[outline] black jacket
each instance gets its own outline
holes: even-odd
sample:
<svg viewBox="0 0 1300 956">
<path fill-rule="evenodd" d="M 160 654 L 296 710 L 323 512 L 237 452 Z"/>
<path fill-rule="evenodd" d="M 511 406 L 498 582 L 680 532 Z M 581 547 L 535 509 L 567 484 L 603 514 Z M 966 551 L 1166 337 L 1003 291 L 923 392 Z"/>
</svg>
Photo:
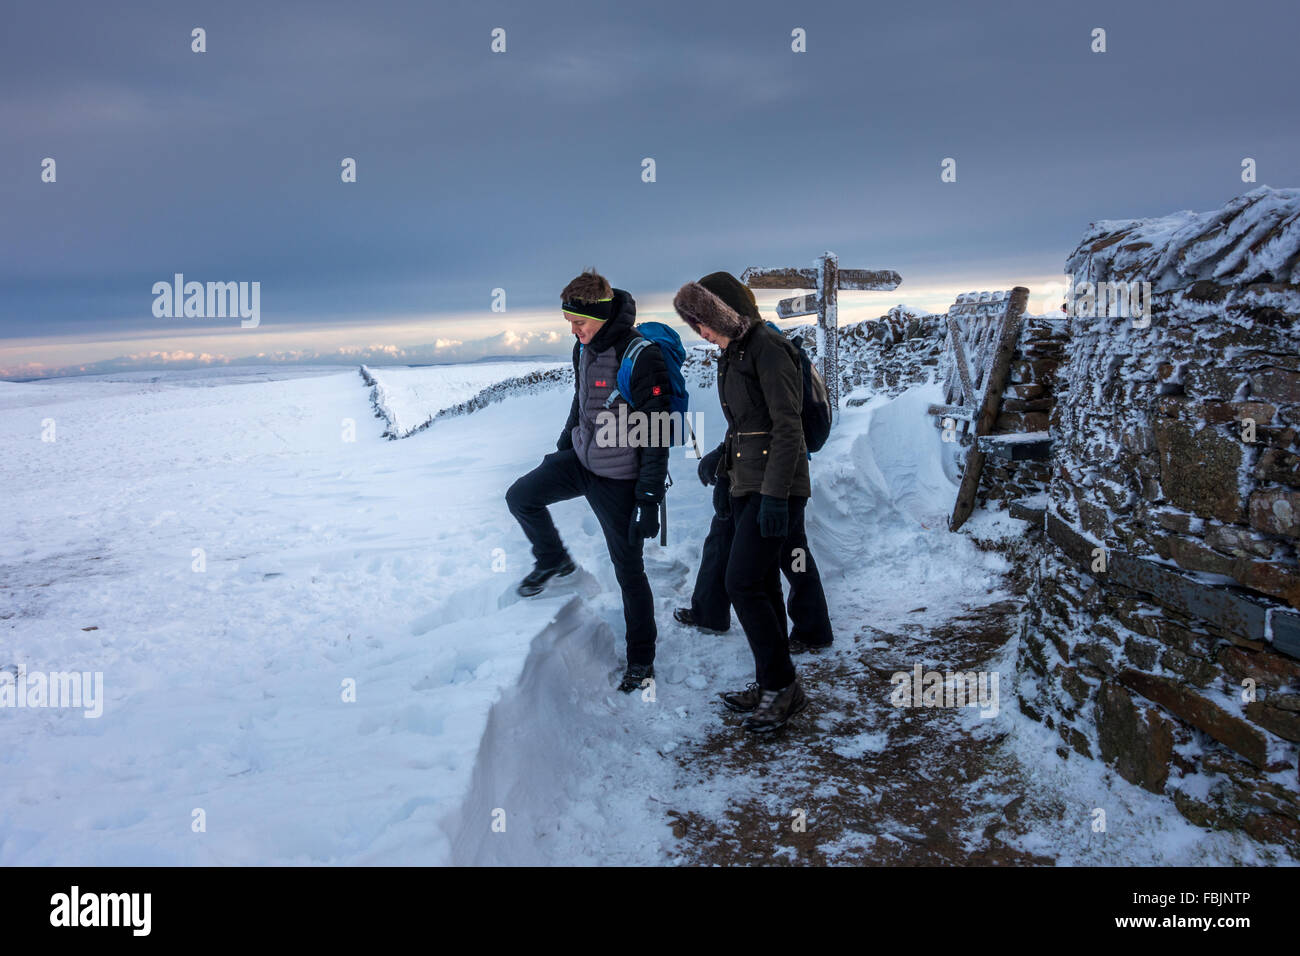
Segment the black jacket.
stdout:
<svg viewBox="0 0 1300 956">
<path fill-rule="evenodd" d="M 653 345 L 642 351 L 635 365 L 631 382 L 632 404 L 635 410 L 649 414 L 670 411 L 670 382 L 665 363 L 659 349 Z M 635 330 L 635 299 L 624 290 L 614 289 L 614 316 L 604 323 L 586 347 L 598 352 L 611 348 L 620 362 L 628 346 L 641 335 Z M 669 447 L 662 446 L 639 448 L 639 471 L 635 487 L 637 497 L 657 501 L 663 498 L 668 467 Z M 556 447 L 560 450 L 572 447 L 572 431 L 579 421 L 578 386 L 580 343 L 575 339 L 572 356 L 574 372 L 574 395 L 569 415 Z"/>
<path fill-rule="evenodd" d="M 759 493 L 777 498 L 808 497 L 811 493 L 808 460 L 802 425 L 803 372 L 793 344 L 762 321 L 752 323 L 742 336 L 732 339 L 718 360 L 718 390 L 728 428 L 718 474 L 729 476 L 731 495 L 738 496 Z"/>
</svg>

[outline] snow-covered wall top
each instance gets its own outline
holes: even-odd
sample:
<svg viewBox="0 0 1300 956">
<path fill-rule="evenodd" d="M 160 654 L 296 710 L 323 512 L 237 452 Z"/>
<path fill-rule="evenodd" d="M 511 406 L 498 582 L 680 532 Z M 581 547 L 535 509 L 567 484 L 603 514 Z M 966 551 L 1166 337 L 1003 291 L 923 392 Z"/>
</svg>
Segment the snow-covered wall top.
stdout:
<svg viewBox="0 0 1300 956">
<path fill-rule="evenodd" d="M 1210 280 L 1219 285 L 1237 286 L 1260 282 L 1300 285 L 1300 189 L 1275 189 L 1263 186 L 1236 198 L 1219 209 L 1201 213 L 1185 211 L 1158 218 L 1099 221 L 1091 225 L 1079 245 L 1068 258 L 1066 270 L 1077 282 L 1150 281 L 1155 292 L 1177 289 L 1199 280 Z"/>
<path fill-rule="evenodd" d="M 857 395 L 849 404 L 860 404 L 870 395 L 881 393 L 897 395 L 910 386 L 924 381 L 932 374 L 943 344 L 942 317 L 899 304 L 879 318 L 840 326 L 838 344 L 840 391 L 841 396 Z M 688 382 L 698 387 L 712 386 L 716 381 L 716 348 L 708 345 L 688 348 L 683 370 Z M 803 349 L 817 368 L 821 368 L 816 324 L 803 324 L 781 330 L 789 338 L 801 337 Z"/>
</svg>

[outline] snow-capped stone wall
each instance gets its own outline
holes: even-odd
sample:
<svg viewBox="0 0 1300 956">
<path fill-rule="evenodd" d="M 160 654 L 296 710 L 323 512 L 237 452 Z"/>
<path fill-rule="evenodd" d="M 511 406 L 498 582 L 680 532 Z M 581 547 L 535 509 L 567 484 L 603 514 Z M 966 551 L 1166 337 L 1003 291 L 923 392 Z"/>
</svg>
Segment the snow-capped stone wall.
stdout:
<svg viewBox="0 0 1300 956">
<path fill-rule="evenodd" d="M 1186 817 L 1205 826 L 1237 828 L 1300 853 L 1300 779 L 1297 775 L 1300 710 L 1300 597 L 1300 444 L 1300 191 L 1263 187 L 1209 213 L 1094 224 L 1066 263 L 1075 283 L 1151 282 L 1150 318 L 1070 314 L 1066 352 L 1050 429 L 1053 446 L 1043 554 L 1029 594 L 1020 650 L 1020 706 L 1025 713 L 1055 728 L 1072 751 L 1113 764 L 1123 777 L 1154 792 L 1170 794 Z"/>
<path fill-rule="evenodd" d="M 841 326 L 838 338 L 840 392 L 844 406 L 860 405 L 876 394 L 897 395 L 914 385 L 924 383 L 934 374 L 944 343 L 943 317 L 899 305 L 880 318 Z M 688 350 L 684 373 L 691 384 L 706 388 L 716 383 L 716 348 L 704 347 Z M 806 324 L 783 330 L 788 338 L 801 337 L 803 349 L 817 368 L 821 369 L 815 324 Z"/>
<path fill-rule="evenodd" d="M 370 400 L 375 416 L 386 424 L 383 436 L 391 440 L 410 437 L 447 418 L 469 414 L 510 397 L 564 387 L 572 389 L 573 375 L 571 364 L 562 361 L 546 363 L 518 374 L 506 374 L 522 367 L 519 363 L 473 363 L 464 365 L 410 366 L 375 370 L 363 364 L 358 369 L 364 383 L 371 387 Z"/>
<path fill-rule="evenodd" d="M 841 330 L 838 339 L 840 370 L 840 395 L 845 396 L 844 405 L 860 404 L 868 396 L 882 393 L 895 396 L 915 385 L 924 383 L 935 375 L 943 347 L 945 334 L 942 316 L 911 309 L 899 304 L 875 321 L 857 323 Z M 812 361 L 820 367 L 813 325 L 802 329 Z"/>
</svg>

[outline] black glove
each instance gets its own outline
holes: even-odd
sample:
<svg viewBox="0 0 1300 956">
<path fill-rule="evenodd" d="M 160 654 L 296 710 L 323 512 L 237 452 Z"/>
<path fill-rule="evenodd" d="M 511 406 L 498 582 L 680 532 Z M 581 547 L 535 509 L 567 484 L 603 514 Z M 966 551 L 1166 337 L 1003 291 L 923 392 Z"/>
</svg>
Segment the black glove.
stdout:
<svg viewBox="0 0 1300 956">
<path fill-rule="evenodd" d="M 775 537 L 784 538 L 788 531 L 788 500 L 761 494 L 758 517 L 759 530 L 762 537 L 768 538 Z"/>
<path fill-rule="evenodd" d="M 713 505 L 716 516 L 723 521 L 731 516 L 730 481 L 724 477 L 716 483 L 713 493 Z"/>
<path fill-rule="evenodd" d="M 698 468 L 698 475 L 702 483 L 707 486 L 715 482 L 717 467 L 724 450 L 723 445 L 719 445 L 716 449 L 702 456 Z"/>
<path fill-rule="evenodd" d="M 628 543 L 634 546 L 644 539 L 654 538 L 659 532 L 659 502 L 644 496 L 639 496 L 634 507 L 628 533 Z"/>
</svg>

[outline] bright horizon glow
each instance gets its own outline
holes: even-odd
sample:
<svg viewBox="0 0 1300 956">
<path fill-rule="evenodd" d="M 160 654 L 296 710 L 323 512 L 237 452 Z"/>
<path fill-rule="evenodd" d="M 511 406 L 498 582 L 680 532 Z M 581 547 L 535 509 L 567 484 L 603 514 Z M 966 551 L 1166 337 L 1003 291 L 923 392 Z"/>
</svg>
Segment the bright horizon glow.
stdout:
<svg viewBox="0 0 1300 956">
<path fill-rule="evenodd" d="M 446 349 L 449 362 L 473 360 L 476 355 L 456 351 L 504 334 L 500 354 L 509 354 L 513 336 L 532 339 L 519 354 L 566 354 L 572 337 L 557 304 L 554 310 L 522 309 L 508 311 L 372 317 L 346 320 L 277 322 L 266 315 L 258 329 L 240 329 L 237 320 L 176 319 L 177 331 L 168 335 L 145 329 L 89 339 L 80 334 L 0 340 L 0 379 L 28 378 L 68 374 L 66 370 L 119 359 L 133 359 L 140 371 L 204 365 L 245 364 L 263 354 L 270 365 L 351 364 L 351 354 L 438 345 Z M 1031 290 L 1029 311 L 1033 314 L 1056 311 L 1048 299 L 1059 299 L 1064 287 L 1063 275 L 1047 275 L 989 283 L 963 278 L 901 286 L 894 291 L 840 293 L 839 324 L 843 326 L 878 318 L 899 303 L 933 312 L 944 312 L 961 292 L 1002 289 L 1025 283 Z M 638 299 L 638 319 L 663 321 L 678 328 L 687 342 L 696 338 L 671 309 L 674 290 L 653 292 Z M 793 290 L 756 290 L 756 298 L 763 316 L 775 320 L 776 301 L 797 293 Z M 787 326 L 813 323 L 815 316 L 779 321 Z M 393 354 L 395 363 L 405 364 L 399 354 Z M 94 374 L 94 369 L 72 374 Z"/>
</svg>

